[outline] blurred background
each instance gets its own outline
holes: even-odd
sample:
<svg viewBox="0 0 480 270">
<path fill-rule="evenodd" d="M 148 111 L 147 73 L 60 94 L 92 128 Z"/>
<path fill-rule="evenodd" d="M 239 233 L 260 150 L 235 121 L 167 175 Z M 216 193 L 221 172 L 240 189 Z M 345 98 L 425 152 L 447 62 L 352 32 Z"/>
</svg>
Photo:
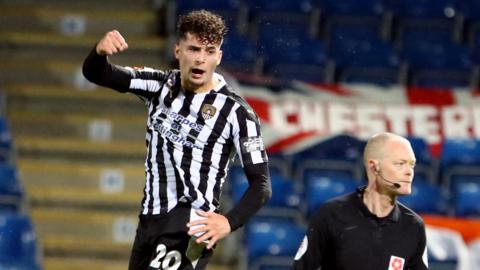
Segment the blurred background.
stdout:
<svg viewBox="0 0 480 270">
<path fill-rule="evenodd" d="M 100 1 L 30 0 L 0 1 L 0 270 L 126 269 L 144 186 L 144 140 L 146 109 L 137 98 L 94 86 L 84 79 L 81 70 L 83 60 L 105 32 L 117 28 L 127 39 L 129 50 L 111 59 L 116 64 L 164 69 L 177 67 L 172 58 L 173 35 L 178 14 L 201 8 L 215 11 L 224 16 L 230 30 L 223 45 L 224 57 L 219 70 L 251 105 L 260 117 L 271 164 L 273 198 L 246 226 L 219 243 L 209 269 L 289 269 L 311 213 L 328 198 L 352 191 L 366 182 L 361 156 L 367 138 L 377 132 L 388 131 L 407 136 L 418 158 L 412 196 L 401 198 L 402 202 L 422 215 L 427 224 L 427 235 L 431 269 L 480 269 L 480 95 L 479 87 L 480 41 L 480 0 L 177 0 L 106 0 Z M 234 163 L 223 192 L 223 210 L 228 211 L 241 196 L 247 185 L 242 169 Z"/>
</svg>

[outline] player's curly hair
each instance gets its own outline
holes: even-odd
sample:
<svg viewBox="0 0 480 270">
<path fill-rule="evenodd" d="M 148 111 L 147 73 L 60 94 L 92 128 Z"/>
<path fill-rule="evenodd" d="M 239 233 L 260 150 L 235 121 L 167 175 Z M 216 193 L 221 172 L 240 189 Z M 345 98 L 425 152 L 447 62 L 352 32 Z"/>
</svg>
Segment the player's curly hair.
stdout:
<svg viewBox="0 0 480 270">
<path fill-rule="evenodd" d="M 186 33 L 190 33 L 195 35 L 199 38 L 202 43 L 213 44 L 220 44 L 227 32 L 227 28 L 224 21 L 221 16 L 209 11 L 203 10 L 199 10 L 195 11 L 191 11 L 185 15 L 180 16 L 177 25 L 177 38 L 186 38 Z"/>
</svg>

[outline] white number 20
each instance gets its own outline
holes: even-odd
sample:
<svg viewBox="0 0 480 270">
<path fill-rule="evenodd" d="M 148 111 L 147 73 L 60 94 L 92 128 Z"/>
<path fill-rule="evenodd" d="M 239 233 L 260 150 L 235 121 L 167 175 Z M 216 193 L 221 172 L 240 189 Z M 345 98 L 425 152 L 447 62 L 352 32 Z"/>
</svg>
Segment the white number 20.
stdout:
<svg viewBox="0 0 480 270">
<path fill-rule="evenodd" d="M 177 270 L 179 267 L 181 263 L 181 253 L 175 250 L 167 252 L 167 247 L 163 244 L 159 244 L 156 249 L 156 255 L 155 259 L 151 261 L 150 266 L 151 267 L 156 269 L 167 270 Z"/>
</svg>

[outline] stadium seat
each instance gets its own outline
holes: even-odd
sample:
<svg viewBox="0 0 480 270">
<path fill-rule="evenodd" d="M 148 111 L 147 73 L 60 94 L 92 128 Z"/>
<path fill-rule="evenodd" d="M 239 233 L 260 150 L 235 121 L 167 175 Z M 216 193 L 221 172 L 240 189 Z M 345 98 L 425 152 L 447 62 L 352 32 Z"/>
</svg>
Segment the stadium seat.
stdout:
<svg viewBox="0 0 480 270">
<path fill-rule="evenodd" d="M 39 265 L 39 260 L 37 250 L 37 242 L 35 233 L 29 217 L 24 215 L 12 214 L 2 214 L 0 217 L 0 269 L 5 269 L 38 270 L 42 268 Z"/>
<path fill-rule="evenodd" d="M 262 24 L 265 22 L 283 22 L 287 21 L 304 23 L 306 25 L 310 25 L 310 18 L 312 10 L 311 4 L 309 0 L 287 0 L 281 1 L 259 0 L 246 0 L 247 5 L 250 13 L 250 17 L 254 24 Z"/>
<path fill-rule="evenodd" d="M 454 41 L 454 33 L 456 29 L 457 23 L 455 19 L 456 11 L 454 0 L 387 0 L 385 3 L 387 8 L 393 15 L 396 35 L 395 39 L 397 40 L 402 39 L 403 32 L 414 30 L 414 29 L 435 32 L 437 31 L 450 33 L 450 41 Z"/>
<path fill-rule="evenodd" d="M 384 0 L 367 0 L 363 1 L 349 0 L 311 0 L 312 6 L 320 9 L 322 14 L 326 16 L 360 16 L 377 17 L 381 16 L 384 12 Z"/>
<path fill-rule="evenodd" d="M 296 223 L 286 219 L 270 219 L 254 218 L 246 225 L 244 237 L 246 247 L 248 255 L 248 269 L 280 269 L 270 267 L 282 267 L 280 268 L 291 266 L 295 254 L 305 234 L 305 229 Z"/>
<path fill-rule="evenodd" d="M 319 177 L 312 175 L 307 175 L 305 181 L 305 189 L 304 196 L 306 203 L 306 213 L 309 218 L 322 203 L 337 196 L 343 195 L 347 193 L 352 192 L 356 189 L 358 183 L 355 179 L 347 178 Z"/>
<path fill-rule="evenodd" d="M 22 200 L 23 196 L 23 191 L 18 179 L 17 175 L 16 168 L 8 164 L 0 165 L 0 210 L 5 211 L 16 211 L 20 210 Z"/>
<path fill-rule="evenodd" d="M 289 80 L 296 79 L 311 82 L 325 82 L 327 75 L 327 57 L 325 48 L 322 42 L 319 40 L 311 38 L 303 26 L 289 23 L 268 23 L 259 25 L 258 48 L 258 55 L 263 57 L 265 72 L 280 79 Z"/>
<path fill-rule="evenodd" d="M 480 2 L 476 0 L 462 0 L 457 2 L 457 8 L 461 13 L 464 19 L 463 24 L 465 29 L 464 32 L 466 36 L 466 40 L 471 47 L 478 47 L 480 44 L 480 13 L 478 12 L 480 9 Z"/>
<path fill-rule="evenodd" d="M 448 207 L 447 198 L 447 194 L 438 186 L 419 179 L 415 179 L 412 185 L 412 192 L 410 195 L 399 197 L 399 201 L 408 207 L 420 214 L 437 214 L 442 215 L 447 214 Z"/>
<path fill-rule="evenodd" d="M 400 82 L 400 61 L 396 52 L 390 43 L 380 40 L 378 37 L 365 35 L 361 38 L 351 38 L 344 34 L 333 33 L 334 36 L 332 40 L 330 54 L 334 59 L 337 73 L 336 76 L 339 81 L 354 83 L 371 83 L 385 85 L 396 84 Z"/>
<path fill-rule="evenodd" d="M 292 154 L 292 168 L 296 168 L 294 174 L 296 179 L 302 179 L 301 173 L 306 169 L 310 168 L 327 169 L 331 170 L 352 172 L 356 179 L 362 179 L 363 175 L 362 168 L 362 159 L 363 151 L 366 142 L 352 136 L 340 134 L 340 135 L 333 136 Z"/>
<path fill-rule="evenodd" d="M 360 29 L 365 27 L 375 29 L 375 32 L 383 37 L 389 34 L 386 31 L 390 29 L 388 25 L 387 17 L 385 16 L 383 0 L 368 0 L 364 1 L 346 0 L 340 0 L 336 1 L 332 0 L 312 0 L 312 4 L 316 11 L 318 8 L 320 16 L 322 28 L 320 32 L 323 37 L 328 38 L 335 27 L 352 27 Z"/>
<path fill-rule="evenodd" d="M 8 161 L 9 159 L 12 143 L 11 133 L 8 124 L 7 119 L 3 118 L 5 117 L 0 117 L 0 163 L 4 163 Z"/>
<path fill-rule="evenodd" d="M 429 263 L 429 269 L 450 270 L 456 270 L 459 265 L 460 255 L 466 248 L 465 244 L 459 232 L 449 229 L 437 227 L 426 226 L 427 243 L 427 247 Z"/>
<path fill-rule="evenodd" d="M 301 188 L 292 180 L 286 178 L 277 171 L 275 170 L 270 170 L 270 174 L 272 186 L 272 197 L 257 215 L 264 216 L 281 217 L 290 218 L 294 220 L 299 220 L 301 219 L 299 189 Z M 244 174 L 237 171 L 232 173 L 230 180 L 232 192 L 231 193 L 233 201 L 236 203 L 241 199 L 248 186 L 248 180 Z"/>
<path fill-rule="evenodd" d="M 223 53 L 221 66 L 229 71 L 234 72 L 255 73 L 256 69 L 260 69 L 258 60 L 256 46 L 247 36 L 231 33 L 227 35 L 222 45 L 222 49 Z"/>
<path fill-rule="evenodd" d="M 428 182 L 432 184 L 438 184 L 435 163 L 428 144 L 425 139 L 420 137 L 414 136 L 407 136 L 407 138 L 411 144 L 416 158 L 415 175 L 415 179 L 421 179 Z"/>
<path fill-rule="evenodd" d="M 456 216 L 467 217 L 480 217 L 480 181 L 463 181 L 461 182 L 455 183 L 452 196 L 454 207 L 454 211 Z M 476 178 L 479 180 L 480 176 Z"/>
<path fill-rule="evenodd" d="M 242 7 L 241 4 L 242 2 L 238 0 L 189 0 L 187 1 L 168 1 L 167 10 L 166 14 L 170 17 L 166 20 L 169 25 L 168 27 L 171 34 L 173 32 L 179 15 L 185 14 L 190 11 L 195 10 L 203 9 L 212 11 L 219 14 L 224 18 L 228 28 L 231 29 L 237 29 L 245 26 L 239 24 L 245 24 L 247 19 L 245 12 L 241 11 Z"/>
<path fill-rule="evenodd" d="M 471 82 L 471 72 L 473 67 L 468 48 L 459 44 L 451 43 L 444 43 L 444 44 L 419 41 L 411 41 L 404 45 L 402 51 L 402 58 L 408 63 L 409 69 L 409 80 L 411 85 L 423 87 L 442 87 L 446 88 L 462 86 L 469 86 Z"/>
<path fill-rule="evenodd" d="M 442 147 L 442 152 L 439 161 L 439 165 L 442 185 L 448 190 L 452 188 L 451 184 L 453 177 L 463 176 L 480 175 L 480 141 L 475 139 L 461 139 L 447 138 L 443 140 Z"/>
</svg>

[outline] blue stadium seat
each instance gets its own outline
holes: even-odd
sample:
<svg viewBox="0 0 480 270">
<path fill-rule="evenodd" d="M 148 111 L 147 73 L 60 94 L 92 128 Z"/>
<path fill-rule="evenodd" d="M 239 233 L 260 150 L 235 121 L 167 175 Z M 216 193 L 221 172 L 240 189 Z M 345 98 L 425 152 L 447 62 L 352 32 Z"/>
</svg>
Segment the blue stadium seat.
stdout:
<svg viewBox="0 0 480 270">
<path fill-rule="evenodd" d="M 286 80 L 296 79 L 311 82 L 324 82 L 327 76 L 327 57 L 325 48 L 323 44 L 320 40 L 311 38 L 303 25 L 287 23 L 270 23 L 268 24 L 263 24 L 259 26 L 258 36 L 259 42 L 258 55 L 263 57 L 264 61 L 265 72 L 278 78 Z"/>
<path fill-rule="evenodd" d="M 441 166 L 462 165 L 480 165 L 480 141 L 475 139 L 463 139 L 447 138 L 443 140 L 441 158 L 440 157 Z"/>
<path fill-rule="evenodd" d="M 322 20 L 322 24 L 323 28 L 322 31 L 328 37 L 332 31 L 333 28 L 338 27 L 354 27 L 359 29 L 365 27 L 374 28 L 376 32 L 381 32 L 387 21 L 385 16 L 383 0 L 367 0 L 363 1 L 349 0 L 312 0 L 312 5 L 316 8 L 320 10 L 320 17 Z"/>
<path fill-rule="evenodd" d="M 272 197 L 264 207 L 260 211 L 257 215 L 264 216 L 272 216 L 276 217 L 278 216 L 297 220 L 301 219 L 301 213 L 299 208 L 300 204 L 299 190 L 300 188 L 293 180 L 285 178 L 280 172 L 274 169 L 270 169 L 270 174 L 272 186 Z M 248 181 L 244 173 L 240 169 L 232 168 L 230 180 L 231 188 L 231 193 L 233 201 L 236 203 L 241 199 L 248 186 Z"/>
<path fill-rule="evenodd" d="M 244 239 L 248 254 L 248 269 L 273 269 L 271 267 L 287 267 L 291 265 L 294 256 L 305 234 L 305 229 L 296 223 L 286 219 L 268 219 L 254 218 L 246 225 L 245 230 Z M 284 262 L 284 265 L 279 265 L 279 261 Z"/>
<path fill-rule="evenodd" d="M 480 175 L 480 141 L 475 139 L 457 139 L 447 138 L 443 140 L 442 147 L 442 152 L 440 157 L 439 164 L 442 185 L 447 189 L 451 191 L 453 180 L 456 177 L 478 175 Z"/>
<path fill-rule="evenodd" d="M 281 1 L 259 0 L 246 0 L 250 14 L 251 19 L 257 23 L 269 22 L 276 21 L 302 21 L 309 25 L 310 16 L 311 11 L 312 13 L 312 8 L 311 4 L 309 0 L 287 0 Z"/>
<path fill-rule="evenodd" d="M 305 190 L 304 194 L 306 203 L 306 213 L 309 218 L 322 203 L 337 196 L 343 195 L 347 193 L 352 192 L 356 189 L 358 183 L 355 179 L 347 178 L 338 178 L 318 176 L 314 174 L 310 175 L 307 174 L 305 177 Z"/>
<path fill-rule="evenodd" d="M 186 1 L 168 1 L 171 6 L 168 12 L 172 12 L 171 14 L 175 15 L 175 19 L 180 15 L 185 14 L 190 11 L 195 10 L 203 9 L 213 11 L 221 15 L 225 19 L 227 26 L 231 29 L 235 28 L 240 16 L 241 1 L 237 0 L 190 0 Z M 174 9 L 174 12 L 171 10 Z"/>
<path fill-rule="evenodd" d="M 337 80 L 345 82 L 350 82 L 354 83 L 358 82 L 373 83 L 383 85 L 387 85 L 399 82 L 400 61 L 398 56 L 391 44 L 380 39 L 377 26 L 336 25 L 334 25 L 330 28 L 329 39 L 329 54 L 335 62 Z"/>
<path fill-rule="evenodd" d="M 280 79 L 289 81 L 294 80 L 298 80 L 315 83 L 320 83 L 328 81 L 328 80 L 327 56 L 323 44 L 318 40 L 308 38 L 304 39 L 293 39 L 286 43 L 277 42 L 277 45 L 282 44 L 281 46 L 277 46 L 267 51 L 265 65 L 265 70 L 267 74 L 270 74 Z"/>
<path fill-rule="evenodd" d="M 37 242 L 35 233 L 29 217 L 24 215 L 12 214 L 2 214 L 0 217 L 0 268 L 12 269 L 37 270 L 42 269 L 39 265 L 39 260 L 37 250 Z"/>
<path fill-rule="evenodd" d="M 480 217 L 480 175 L 476 176 L 477 177 L 472 177 L 468 180 L 463 180 L 460 178 L 453 184 L 452 197 L 454 207 L 454 211 L 456 216 L 469 217 Z"/>
<path fill-rule="evenodd" d="M 246 73 L 253 73 L 257 67 L 258 61 L 256 46 L 248 37 L 248 36 L 229 33 L 226 37 L 222 46 L 223 55 L 222 60 L 221 67 L 233 72 L 237 72 L 238 71 Z"/>
<path fill-rule="evenodd" d="M 8 124 L 7 119 L 3 118 L 5 117 L 0 117 L 0 163 L 8 162 L 12 146 L 12 142 L 11 133 Z"/>
<path fill-rule="evenodd" d="M 412 185 L 412 192 L 410 195 L 399 197 L 399 201 L 408 207 L 420 214 L 438 214 L 442 215 L 446 214 L 448 209 L 447 194 L 438 186 L 419 179 L 415 179 Z"/>
<path fill-rule="evenodd" d="M 363 1 L 351 0 L 312 0 L 312 6 L 320 8 L 322 14 L 326 16 L 360 16 L 364 17 L 366 16 L 377 17 L 381 16 L 384 12 L 384 0 L 367 0 Z"/>
<path fill-rule="evenodd" d="M 353 136 L 340 134 L 323 140 L 307 148 L 292 154 L 292 168 L 296 168 L 295 176 L 299 176 L 299 171 L 303 171 L 305 167 L 304 162 L 315 163 L 319 166 L 313 166 L 322 169 L 343 170 L 357 172 L 359 171 L 358 166 L 362 165 L 363 150 L 365 146 L 366 142 Z M 361 174 L 355 174 L 357 175 L 356 179 L 361 179 Z"/>
<path fill-rule="evenodd" d="M 446 88 L 458 86 L 469 86 L 471 78 L 471 72 L 473 67 L 468 48 L 459 44 L 449 43 L 442 44 L 413 40 L 404 45 L 402 53 L 403 59 L 407 61 L 409 65 L 409 69 L 410 83 L 415 86 L 426 87 L 444 87 Z"/>
<path fill-rule="evenodd" d="M 446 42 L 450 42 L 454 41 L 454 33 L 456 28 L 456 22 L 454 18 L 456 14 L 456 8 L 454 0 L 402 0 L 391 0 L 387 2 L 388 9 L 394 14 L 395 30 L 395 39 L 403 46 L 413 41 Z"/>
<path fill-rule="evenodd" d="M 419 178 L 432 184 L 439 183 L 436 180 L 436 168 L 434 164 L 433 158 L 428 144 L 425 139 L 420 137 L 414 136 L 408 136 L 407 138 L 411 144 L 412 147 L 415 154 L 416 159 L 415 174 L 415 179 L 419 179 Z"/>
<path fill-rule="evenodd" d="M 23 196 L 23 190 L 19 182 L 17 175 L 16 168 L 8 164 L 0 165 L 0 210 L 5 211 L 16 211 L 20 210 L 22 200 Z"/>
</svg>

